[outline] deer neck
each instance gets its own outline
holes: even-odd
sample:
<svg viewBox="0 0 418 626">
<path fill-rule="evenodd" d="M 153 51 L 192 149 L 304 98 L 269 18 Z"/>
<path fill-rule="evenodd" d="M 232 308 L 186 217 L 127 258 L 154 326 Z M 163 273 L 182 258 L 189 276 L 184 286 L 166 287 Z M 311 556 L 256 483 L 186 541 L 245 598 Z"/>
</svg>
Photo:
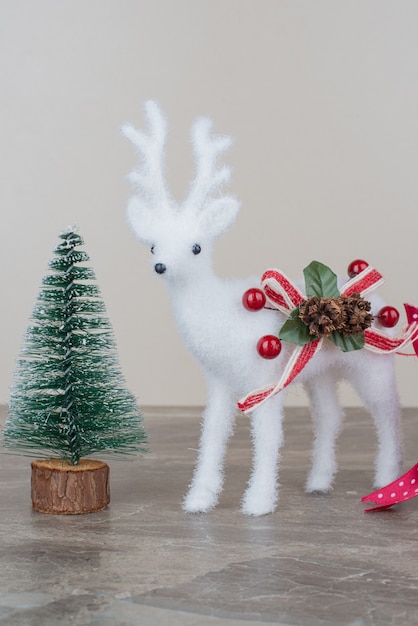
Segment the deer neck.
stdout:
<svg viewBox="0 0 418 626">
<path fill-rule="evenodd" d="M 205 294 L 215 291 L 220 288 L 223 282 L 214 272 L 212 268 L 208 267 L 208 268 L 201 268 L 198 273 L 186 276 L 169 282 L 168 285 L 171 297 L 173 301 L 180 302 L 188 301 L 190 297 L 197 298 L 204 298 Z"/>
<path fill-rule="evenodd" d="M 195 321 L 201 326 L 203 320 L 213 309 L 217 307 L 224 298 L 225 282 L 215 274 L 211 268 L 207 268 L 204 272 L 201 272 L 197 275 L 169 283 L 169 288 L 174 314 L 179 326 L 183 326 L 183 324 L 194 325 Z"/>
<path fill-rule="evenodd" d="M 219 368 L 219 359 L 222 352 L 221 348 L 225 340 L 225 333 L 228 332 L 229 326 L 225 319 L 230 311 L 233 297 L 230 288 L 230 283 L 218 277 L 212 272 L 208 272 L 194 281 L 186 281 L 176 285 L 171 285 L 171 296 L 173 312 L 178 330 L 189 350 L 205 368 L 215 371 Z"/>
</svg>

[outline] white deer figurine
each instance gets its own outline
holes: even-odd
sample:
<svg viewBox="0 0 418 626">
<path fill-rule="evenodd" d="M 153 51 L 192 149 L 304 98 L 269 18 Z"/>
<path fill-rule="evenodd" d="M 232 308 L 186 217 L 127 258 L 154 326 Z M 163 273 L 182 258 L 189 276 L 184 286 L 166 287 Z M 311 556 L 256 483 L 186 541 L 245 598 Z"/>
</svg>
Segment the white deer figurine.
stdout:
<svg viewBox="0 0 418 626">
<path fill-rule="evenodd" d="M 202 118 L 195 121 L 191 132 L 197 168 L 187 199 L 178 205 L 170 195 L 165 183 L 163 161 L 166 136 L 166 121 L 156 103 L 150 100 L 145 104 L 148 132 L 139 131 L 127 124 L 122 129 L 139 153 L 141 166 L 129 176 L 135 192 L 128 205 L 128 219 L 138 239 L 149 245 L 154 258 L 154 270 L 167 283 L 178 328 L 189 349 L 202 365 L 207 383 L 208 402 L 204 412 L 198 461 L 183 507 L 187 512 L 207 512 L 216 505 L 223 486 L 223 466 L 228 439 L 232 433 L 239 399 L 253 389 L 261 388 L 279 379 L 289 355 L 289 345 L 274 361 L 260 358 L 255 347 L 259 338 L 267 334 L 277 334 L 286 317 L 278 311 L 264 309 L 254 314 L 243 307 L 241 302 L 243 291 L 255 286 L 254 280 L 227 280 L 217 277 L 211 267 L 213 242 L 232 225 L 240 208 L 235 197 L 220 194 L 230 175 L 229 168 L 219 166 L 219 157 L 232 144 L 229 137 L 211 135 L 211 121 Z M 377 355 L 365 350 L 344 353 L 327 341 L 327 346 L 321 350 L 298 377 L 305 387 L 310 398 L 315 434 L 311 466 L 306 485 L 306 492 L 329 492 L 336 471 L 335 442 L 341 426 L 342 412 L 337 401 L 336 384 L 338 379 L 345 378 L 351 383 L 374 418 L 379 444 L 375 469 L 375 485 L 381 486 L 395 479 L 401 468 L 399 433 L 400 408 L 395 381 L 393 355 Z M 283 391 L 254 410 L 251 415 L 254 451 L 252 472 L 242 501 L 241 512 L 251 515 L 263 515 L 274 511 L 278 496 L 277 480 L 279 453 L 283 440 Z M 383 303 L 375 296 L 370 299 L 374 313 Z"/>
</svg>

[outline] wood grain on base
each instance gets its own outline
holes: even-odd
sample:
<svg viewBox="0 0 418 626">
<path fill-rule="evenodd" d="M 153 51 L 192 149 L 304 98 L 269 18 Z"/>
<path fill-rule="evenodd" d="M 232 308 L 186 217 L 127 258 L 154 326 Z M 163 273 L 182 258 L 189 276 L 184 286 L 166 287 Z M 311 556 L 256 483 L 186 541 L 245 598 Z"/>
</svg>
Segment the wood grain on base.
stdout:
<svg viewBox="0 0 418 626">
<path fill-rule="evenodd" d="M 32 472 L 31 490 L 33 509 L 40 512 L 55 514 L 78 514 L 94 512 L 104 509 L 110 503 L 109 478 L 109 466 L 102 461 L 90 459 L 81 459 L 78 465 L 73 465 L 63 459 L 44 459 L 31 462 Z"/>
</svg>

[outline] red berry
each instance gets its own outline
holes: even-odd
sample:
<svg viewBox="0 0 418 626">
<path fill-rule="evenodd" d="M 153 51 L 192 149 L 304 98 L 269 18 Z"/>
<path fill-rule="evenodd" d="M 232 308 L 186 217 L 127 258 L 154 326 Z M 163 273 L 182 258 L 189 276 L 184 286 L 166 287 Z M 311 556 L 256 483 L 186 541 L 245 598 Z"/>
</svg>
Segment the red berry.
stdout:
<svg viewBox="0 0 418 626">
<path fill-rule="evenodd" d="M 277 336 L 271 335 L 267 335 L 260 338 L 257 343 L 257 350 L 260 356 L 266 359 L 274 359 L 280 354 L 281 350 L 281 342 Z"/>
<path fill-rule="evenodd" d="M 250 311 L 256 311 L 262 309 L 265 305 L 266 301 L 266 297 L 263 291 L 257 288 L 250 288 L 243 294 L 242 299 L 243 306 Z"/>
<path fill-rule="evenodd" d="M 347 271 L 350 278 L 352 278 L 357 275 L 359 274 L 367 268 L 369 264 L 365 261 L 360 259 L 355 259 L 357 260 L 352 261 L 348 267 Z"/>
<path fill-rule="evenodd" d="M 389 306 L 384 306 L 379 312 L 377 317 L 381 325 L 388 328 L 392 328 L 398 323 L 400 315 L 398 311 L 395 307 Z"/>
</svg>

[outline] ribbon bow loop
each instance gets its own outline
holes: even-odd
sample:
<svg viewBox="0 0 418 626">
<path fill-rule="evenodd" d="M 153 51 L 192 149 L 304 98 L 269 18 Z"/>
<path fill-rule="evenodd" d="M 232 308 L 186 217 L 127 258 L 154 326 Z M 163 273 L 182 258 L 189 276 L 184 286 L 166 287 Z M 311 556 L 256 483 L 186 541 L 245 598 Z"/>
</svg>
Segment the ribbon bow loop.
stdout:
<svg viewBox="0 0 418 626">
<path fill-rule="evenodd" d="M 238 402 L 238 408 L 245 413 L 249 413 L 288 386 L 301 372 L 322 346 L 325 336 L 311 336 L 307 327 L 299 318 L 299 308 L 308 298 L 283 272 L 276 269 L 269 269 L 262 274 L 261 289 L 264 293 L 269 306 L 287 315 L 289 319 L 282 328 L 279 337 L 296 344 L 290 356 L 279 381 L 261 389 L 254 390 Z M 393 338 L 376 328 L 366 328 L 361 335 L 343 336 L 337 332 L 331 332 L 330 339 L 344 351 L 365 348 L 376 353 L 383 354 L 395 353 L 404 354 L 402 350 L 411 343 L 418 356 L 418 308 L 404 304 L 408 319 L 408 325 L 400 338 Z M 383 276 L 369 264 L 365 269 L 345 283 L 339 291 L 339 295 L 346 298 L 364 297 L 383 283 Z M 321 295 L 321 288 L 333 294 L 337 292 L 337 278 L 330 269 L 314 260 L 304 271 L 305 278 L 310 275 L 312 282 L 306 285 L 307 291 Z"/>
</svg>

